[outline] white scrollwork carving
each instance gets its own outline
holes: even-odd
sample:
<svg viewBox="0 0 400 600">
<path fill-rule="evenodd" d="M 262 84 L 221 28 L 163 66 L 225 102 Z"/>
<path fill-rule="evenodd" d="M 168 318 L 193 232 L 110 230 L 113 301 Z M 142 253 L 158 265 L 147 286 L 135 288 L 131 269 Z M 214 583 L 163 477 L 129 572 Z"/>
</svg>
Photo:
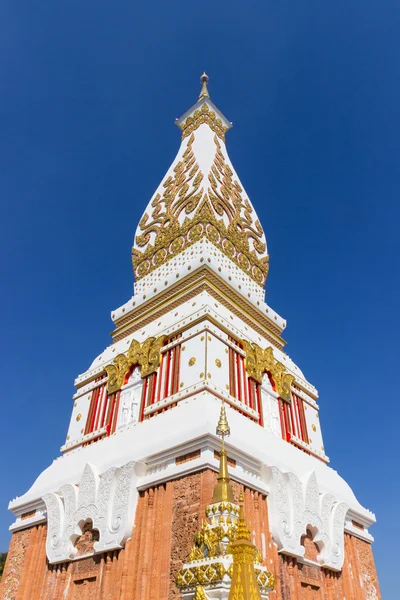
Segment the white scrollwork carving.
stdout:
<svg viewBox="0 0 400 600">
<path fill-rule="evenodd" d="M 77 552 L 74 544 L 76 540 L 82 533 L 82 528 L 88 519 L 92 519 L 93 529 L 99 530 L 99 540 L 95 542 L 94 547 L 95 552 L 122 548 L 132 532 L 137 498 L 135 467 L 135 462 L 130 462 L 119 468 L 113 466 L 100 476 L 92 465 L 86 464 L 79 485 L 67 484 L 55 493 L 50 493 L 43 497 L 47 509 L 48 529 L 46 547 L 47 556 L 50 563 L 62 562 L 73 559 Z"/>
<path fill-rule="evenodd" d="M 304 547 L 301 543 L 301 539 L 309 527 L 313 532 L 313 538 L 320 551 L 318 561 L 321 565 L 337 570 L 342 568 L 344 557 L 344 530 L 345 518 L 349 507 L 344 503 L 338 503 L 331 494 L 320 494 L 316 475 L 313 471 L 304 482 L 300 481 L 297 476 L 292 473 L 282 473 L 277 467 L 271 467 L 267 470 L 270 483 L 270 494 L 268 498 L 268 503 L 271 529 L 273 537 L 281 551 L 300 558 L 304 556 Z"/>
</svg>

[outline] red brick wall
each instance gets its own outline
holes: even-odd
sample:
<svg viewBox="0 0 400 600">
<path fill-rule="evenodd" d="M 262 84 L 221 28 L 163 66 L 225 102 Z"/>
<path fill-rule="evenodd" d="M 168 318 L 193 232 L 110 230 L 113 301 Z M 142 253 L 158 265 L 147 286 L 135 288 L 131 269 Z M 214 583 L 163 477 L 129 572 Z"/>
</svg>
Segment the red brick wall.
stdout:
<svg viewBox="0 0 400 600">
<path fill-rule="evenodd" d="M 217 474 L 210 470 L 205 470 L 154 487 L 140 493 L 132 537 L 123 549 L 60 565 L 48 566 L 45 555 L 46 525 L 41 525 L 15 533 L 12 538 L 3 578 L 0 584 L 0 600 L 88 600 L 93 597 L 99 600 L 177 600 L 180 596 L 175 584 L 175 577 L 184 560 L 188 558 L 194 535 L 201 525 L 205 508 L 211 501 Z M 265 548 L 267 556 L 264 562 L 275 575 L 275 589 L 270 595 L 270 600 L 344 600 L 371 600 L 375 589 L 379 599 L 379 590 L 371 546 L 365 542 L 345 534 L 345 566 L 340 574 L 314 566 L 300 564 L 294 558 L 279 555 L 269 530 L 267 505 L 264 495 L 245 488 L 245 510 L 253 541 L 261 551 Z M 237 501 L 240 486 L 233 481 L 234 494 Z M 312 541 L 306 538 L 310 553 Z"/>
</svg>

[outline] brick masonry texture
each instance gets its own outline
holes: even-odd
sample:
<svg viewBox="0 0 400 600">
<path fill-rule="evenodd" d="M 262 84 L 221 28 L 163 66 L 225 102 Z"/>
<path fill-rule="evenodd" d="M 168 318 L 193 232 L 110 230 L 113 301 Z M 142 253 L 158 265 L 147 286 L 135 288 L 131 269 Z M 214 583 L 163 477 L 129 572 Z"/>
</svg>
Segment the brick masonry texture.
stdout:
<svg viewBox="0 0 400 600">
<path fill-rule="evenodd" d="M 211 501 L 217 474 L 208 469 L 147 489 L 140 492 L 132 537 L 122 550 L 109 552 L 58 565 L 48 565 L 45 551 L 46 525 L 35 526 L 13 534 L 3 578 L 0 584 L 0 600 L 122 600 L 177 600 L 180 596 L 175 584 L 176 573 L 189 556 L 195 533 L 201 525 L 205 508 Z M 299 563 L 296 559 L 279 554 L 270 534 L 266 497 L 258 492 L 244 488 L 246 519 L 251 531 L 252 540 L 263 554 L 264 563 L 275 575 L 275 589 L 270 595 L 271 600 L 370 600 L 381 600 L 371 545 L 350 535 L 345 534 L 345 563 L 341 574 L 321 568 L 312 562 L 316 557 L 317 551 L 310 534 L 303 536 L 308 564 Z M 97 532 L 91 532 L 89 525 L 78 544 L 92 544 Z M 236 502 L 241 488 L 238 483 L 232 482 Z"/>
</svg>

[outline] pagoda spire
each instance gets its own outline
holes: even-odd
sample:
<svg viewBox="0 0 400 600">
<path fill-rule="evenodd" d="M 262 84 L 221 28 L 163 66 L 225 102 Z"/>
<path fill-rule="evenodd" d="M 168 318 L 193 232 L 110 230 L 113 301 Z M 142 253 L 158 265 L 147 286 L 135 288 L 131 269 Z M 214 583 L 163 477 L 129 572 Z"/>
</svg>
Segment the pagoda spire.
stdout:
<svg viewBox="0 0 400 600">
<path fill-rule="evenodd" d="M 199 100 L 206 97 L 210 99 L 210 97 L 207 86 L 209 79 L 209 78 L 205 72 L 204 71 L 200 79 L 202 86 L 202 88 L 199 96 Z"/>
<path fill-rule="evenodd" d="M 224 400 L 222 403 L 219 421 L 216 430 L 216 434 L 222 438 L 222 442 L 220 456 L 220 461 L 218 477 L 213 496 L 213 503 L 224 502 L 234 502 L 233 490 L 231 486 L 227 462 L 227 453 L 225 447 L 225 436 L 230 436 L 230 428 L 227 420 Z"/>
<path fill-rule="evenodd" d="M 229 549 L 233 557 L 233 562 L 232 581 L 228 600 L 261 600 L 261 596 L 254 567 L 257 550 L 250 540 L 250 531 L 246 523 L 244 513 L 244 499 L 242 491 L 239 499 L 240 509 L 235 540 L 230 544 Z"/>
</svg>

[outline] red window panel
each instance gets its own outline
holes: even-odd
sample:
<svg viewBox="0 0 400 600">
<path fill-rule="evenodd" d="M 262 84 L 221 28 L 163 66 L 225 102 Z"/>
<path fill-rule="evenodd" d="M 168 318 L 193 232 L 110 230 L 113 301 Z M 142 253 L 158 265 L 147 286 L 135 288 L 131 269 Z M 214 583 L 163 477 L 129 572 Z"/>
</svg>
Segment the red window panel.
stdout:
<svg viewBox="0 0 400 600">
<path fill-rule="evenodd" d="M 308 437 L 306 421 L 304 407 L 304 401 L 300 397 L 293 393 L 292 394 L 292 409 L 296 419 L 296 434 L 298 438 L 307 443 L 308 443 Z"/>
<path fill-rule="evenodd" d="M 292 402 L 289 403 L 279 398 L 279 408 L 281 423 L 282 435 L 283 439 L 290 441 L 292 436 L 293 435 L 308 444 L 308 438 L 303 400 L 295 394 L 292 394 Z"/>
<path fill-rule="evenodd" d="M 114 432 L 116 428 L 119 403 L 120 391 L 109 395 L 106 389 L 106 385 L 105 383 L 93 390 L 89 411 L 84 433 L 89 434 L 106 427 L 107 436 Z M 91 442 L 96 440 L 98 438 L 94 438 Z"/>
<path fill-rule="evenodd" d="M 142 397 L 141 404 L 140 421 L 143 421 L 144 417 L 144 412 L 146 405 L 146 401 L 148 392 L 149 382 L 149 377 L 145 377 L 143 380 Z"/>
<path fill-rule="evenodd" d="M 107 403 L 107 397 L 108 399 L 105 382 L 103 385 L 101 385 L 93 390 L 92 395 L 88 416 L 86 423 L 85 430 L 85 435 L 91 433 L 99 428 L 99 422 L 101 422 L 104 409 Z"/>
<path fill-rule="evenodd" d="M 249 402 L 248 406 L 257 412 L 259 416 L 258 419 L 259 424 L 262 425 L 263 423 L 262 411 L 261 394 L 261 385 L 253 379 L 248 378 L 248 396 Z"/>
<path fill-rule="evenodd" d="M 290 411 L 288 403 L 279 398 L 279 408 L 281 424 L 282 434 L 282 438 L 286 440 L 286 441 L 290 441 L 292 432 L 291 426 Z"/>
<path fill-rule="evenodd" d="M 106 427 L 107 431 L 107 435 L 110 435 L 115 432 L 116 428 L 118 415 L 120 396 L 120 391 L 115 392 L 117 393 L 112 394 L 109 398 L 107 418 Z"/>
<path fill-rule="evenodd" d="M 253 379 L 248 377 L 245 367 L 244 358 L 235 348 L 229 347 L 228 355 L 229 357 L 229 394 L 238 400 L 248 407 L 258 412 L 258 423 L 262 423 L 261 393 L 260 384 Z M 240 348 L 239 344 L 232 338 L 228 338 L 236 347 Z"/>
<path fill-rule="evenodd" d="M 144 418 L 144 409 L 159 401 L 169 397 L 177 393 L 179 389 L 180 366 L 181 352 L 181 345 L 179 344 L 162 353 L 162 359 L 161 364 L 157 372 L 150 375 L 144 378 L 143 386 L 141 420 Z M 169 341 L 169 343 L 181 338 L 181 334 Z M 173 404 L 160 411 L 168 410 L 176 405 Z M 152 414 L 158 414 L 158 411 Z"/>
</svg>

